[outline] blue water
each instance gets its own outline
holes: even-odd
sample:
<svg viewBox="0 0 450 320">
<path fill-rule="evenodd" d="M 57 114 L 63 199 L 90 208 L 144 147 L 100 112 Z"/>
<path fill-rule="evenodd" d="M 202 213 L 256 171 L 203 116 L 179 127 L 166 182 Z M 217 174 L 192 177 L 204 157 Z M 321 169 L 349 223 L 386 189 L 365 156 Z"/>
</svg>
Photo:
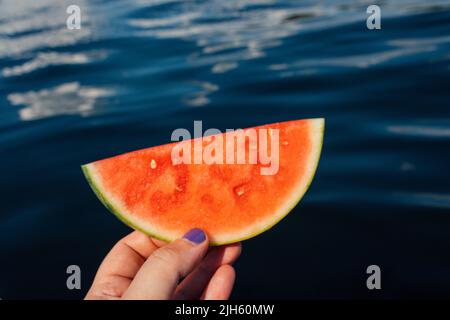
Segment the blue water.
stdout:
<svg viewBox="0 0 450 320">
<path fill-rule="evenodd" d="M 323 116 L 327 122 L 323 153 L 316 177 L 302 203 L 273 230 L 244 243 L 243 255 L 236 266 L 238 276 L 233 298 L 349 298 L 450 297 L 450 1 L 322 1 L 220 0 L 198 1 L 152 0 L 108 1 L 4 0 L 0 2 L 0 200 L 0 298 L 81 298 L 86 292 L 99 263 L 114 242 L 130 230 L 108 214 L 84 181 L 79 165 L 127 151 L 169 142 L 171 132 L 178 127 L 192 128 L 194 120 L 203 120 L 204 128 L 239 128 L 278 121 Z M 372 31 L 366 29 L 366 7 L 374 2 L 382 8 L 382 30 Z M 66 290 L 66 266 L 77 263 L 82 269 L 82 291 Z M 382 269 L 382 291 L 366 290 L 366 268 L 375 263 Z M 66 29 L 67 5 L 78 4 L 82 11 L 82 30 Z"/>
</svg>

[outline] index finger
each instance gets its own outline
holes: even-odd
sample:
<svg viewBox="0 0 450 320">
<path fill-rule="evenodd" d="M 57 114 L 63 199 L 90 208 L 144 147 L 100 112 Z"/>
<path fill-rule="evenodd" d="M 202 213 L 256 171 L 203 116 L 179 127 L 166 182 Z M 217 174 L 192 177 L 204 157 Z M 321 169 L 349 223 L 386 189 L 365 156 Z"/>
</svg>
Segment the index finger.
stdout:
<svg viewBox="0 0 450 320">
<path fill-rule="evenodd" d="M 106 277 L 107 276 L 112 275 L 124 277 L 132 279 L 145 261 L 151 254 L 163 244 L 163 242 L 154 239 L 139 231 L 135 231 L 123 238 L 115 245 L 104 259 L 97 273 L 96 278 Z"/>
</svg>

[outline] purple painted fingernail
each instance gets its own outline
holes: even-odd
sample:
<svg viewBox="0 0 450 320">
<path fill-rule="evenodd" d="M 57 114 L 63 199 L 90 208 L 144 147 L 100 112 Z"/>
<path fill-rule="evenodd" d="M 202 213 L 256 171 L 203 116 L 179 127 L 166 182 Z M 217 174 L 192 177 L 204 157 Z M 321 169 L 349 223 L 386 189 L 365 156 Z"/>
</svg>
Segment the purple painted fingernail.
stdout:
<svg viewBox="0 0 450 320">
<path fill-rule="evenodd" d="M 196 228 L 194 228 L 187 232 L 183 237 L 183 238 L 188 240 L 196 244 L 199 244 L 206 240 L 206 236 L 202 229 Z"/>
</svg>

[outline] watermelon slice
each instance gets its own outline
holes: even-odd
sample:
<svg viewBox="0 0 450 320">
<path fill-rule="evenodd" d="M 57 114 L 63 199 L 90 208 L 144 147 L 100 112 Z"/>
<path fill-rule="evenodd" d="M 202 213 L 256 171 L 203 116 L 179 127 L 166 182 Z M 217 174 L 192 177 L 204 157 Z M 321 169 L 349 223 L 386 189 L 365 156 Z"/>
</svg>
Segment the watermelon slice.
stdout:
<svg viewBox="0 0 450 320">
<path fill-rule="evenodd" d="M 194 227 L 202 228 L 207 232 L 212 245 L 220 245 L 244 240 L 257 235 L 271 228 L 291 211 L 301 199 L 312 181 L 320 156 L 323 139 L 324 119 L 309 119 L 277 123 L 246 129 L 242 131 L 266 129 L 269 137 L 274 129 L 278 136 L 278 169 L 275 174 L 269 175 L 262 174 L 262 168 L 269 166 L 258 158 L 255 164 L 250 161 L 250 149 L 256 147 L 245 139 L 245 144 L 235 148 L 234 152 L 247 151 L 246 162 L 241 164 L 227 163 L 223 154 L 224 164 L 217 163 L 182 163 L 174 164 L 172 153 L 174 147 L 189 146 L 195 155 L 194 145 L 200 146 L 204 149 L 214 141 L 220 141 L 225 146 L 225 133 L 153 147 L 124 154 L 82 166 L 83 171 L 91 187 L 103 204 L 122 221 L 131 227 L 161 240 L 171 241 L 181 236 L 188 230 Z M 261 141 L 256 146 L 261 147 Z"/>
</svg>

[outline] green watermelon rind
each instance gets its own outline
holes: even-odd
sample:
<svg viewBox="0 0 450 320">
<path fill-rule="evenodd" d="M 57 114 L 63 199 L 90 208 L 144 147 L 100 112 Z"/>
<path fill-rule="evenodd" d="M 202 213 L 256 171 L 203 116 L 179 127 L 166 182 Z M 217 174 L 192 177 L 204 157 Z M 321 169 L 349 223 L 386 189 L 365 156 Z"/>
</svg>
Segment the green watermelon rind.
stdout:
<svg viewBox="0 0 450 320">
<path fill-rule="evenodd" d="M 283 211 L 276 219 L 267 223 L 267 227 L 259 229 L 258 232 L 250 233 L 242 237 L 233 238 L 227 241 L 220 242 L 210 241 L 210 246 L 218 246 L 243 241 L 254 237 L 264 232 L 269 230 L 277 224 L 291 212 L 299 203 L 309 188 L 312 182 L 316 172 L 320 158 L 323 145 L 323 141 L 325 126 L 325 121 L 323 118 L 309 119 L 308 120 L 314 121 L 314 125 L 317 126 L 315 134 L 320 136 L 320 139 L 314 140 L 315 149 L 313 147 L 314 157 L 310 161 L 313 166 L 310 169 L 310 177 L 301 191 Z M 89 167 L 89 164 L 81 166 L 83 173 L 91 188 L 98 198 L 108 210 L 114 214 L 118 219 L 130 227 L 154 238 L 167 242 L 173 241 L 174 239 L 162 236 L 162 235 L 143 227 L 127 218 L 124 214 L 111 203 L 98 186 Z"/>
</svg>

